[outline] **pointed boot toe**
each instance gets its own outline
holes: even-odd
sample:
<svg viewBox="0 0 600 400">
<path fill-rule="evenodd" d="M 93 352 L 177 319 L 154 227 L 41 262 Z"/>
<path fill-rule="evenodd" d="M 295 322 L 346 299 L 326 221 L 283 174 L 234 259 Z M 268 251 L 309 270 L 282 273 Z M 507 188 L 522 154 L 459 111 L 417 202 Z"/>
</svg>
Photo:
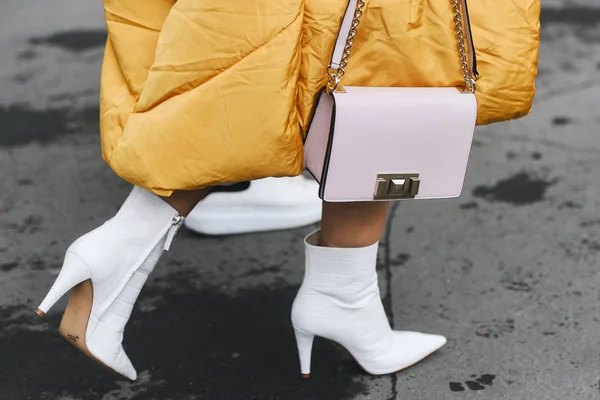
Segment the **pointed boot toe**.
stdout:
<svg viewBox="0 0 600 400">
<path fill-rule="evenodd" d="M 438 350 L 445 345 L 447 341 L 445 337 L 438 335 L 415 332 L 411 332 L 393 331 L 395 346 L 397 353 L 396 366 L 389 368 L 389 372 L 394 372 L 402 370 L 411 366 L 423 360 Z"/>
</svg>

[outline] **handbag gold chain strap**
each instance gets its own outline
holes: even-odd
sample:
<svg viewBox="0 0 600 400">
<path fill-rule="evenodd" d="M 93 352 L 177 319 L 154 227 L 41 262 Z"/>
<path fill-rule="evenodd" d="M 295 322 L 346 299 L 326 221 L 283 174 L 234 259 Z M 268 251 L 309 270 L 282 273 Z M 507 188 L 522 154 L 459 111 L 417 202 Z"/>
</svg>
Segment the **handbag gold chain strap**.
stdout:
<svg viewBox="0 0 600 400">
<path fill-rule="evenodd" d="M 340 63 L 338 69 L 328 68 L 329 80 L 327 84 L 327 92 L 332 93 L 337 89 L 345 73 L 345 71 L 357 31 L 358 26 L 363 15 L 363 9 L 365 5 L 365 0 L 358 0 L 348 36 L 343 51 Z M 462 73 L 465 83 L 465 93 L 474 93 L 476 89 L 476 79 L 470 70 L 468 64 L 467 51 L 465 46 L 465 42 L 461 10 L 460 0 L 451 0 L 453 6 L 454 16 L 453 20 L 455 25 Z"/>
</svg>

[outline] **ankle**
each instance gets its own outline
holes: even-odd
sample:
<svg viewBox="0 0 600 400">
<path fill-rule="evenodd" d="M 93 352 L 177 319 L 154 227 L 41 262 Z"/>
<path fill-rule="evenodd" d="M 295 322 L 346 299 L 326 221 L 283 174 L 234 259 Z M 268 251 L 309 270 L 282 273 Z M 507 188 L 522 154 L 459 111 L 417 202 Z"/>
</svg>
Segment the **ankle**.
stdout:
<svg viewBox="0 0 600 400">
<path fill-rule="evenodd" d="M 178 212 L 181 216 L 185 217 L 189 215 L 189 214 L 199 202 L 207 196 L 211 189 L 212 188 L 206 188 L 201 190 L 189 191 L 177 191 L 173 193 L 170 197 L 160 197 Z"/>
</svg>

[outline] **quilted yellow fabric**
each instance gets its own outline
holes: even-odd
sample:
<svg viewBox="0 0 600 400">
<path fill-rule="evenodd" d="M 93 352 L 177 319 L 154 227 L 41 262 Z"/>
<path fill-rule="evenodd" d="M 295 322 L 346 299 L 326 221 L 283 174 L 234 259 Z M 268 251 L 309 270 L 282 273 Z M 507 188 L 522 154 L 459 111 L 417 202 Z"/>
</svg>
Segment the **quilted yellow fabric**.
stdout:
<svg viewBox="0 0 600 400">
<path fill-rule="evenodd" d="M 185 190 L 270 176 L 293 176 L 301 173 L 303 161 L 303 137 L 310 118 L 315 95 L 327 79 L 326 71 L 347 0 L 104 0 L 108 36 L 101 80 L 101 130 L 103 157 L 120 177 L 162 195 L 168 195 L 174 190 Z M 347 85 L 382 86 L 462 86 L 451 0 L 369 0 L 343 83 Z M 468 2 L 480 75 L 477 87 L 478 125 L 524 116 L 529 113 L 535 91 L 539 38 L 540 0 L 477 0 Z"/>
</svg>

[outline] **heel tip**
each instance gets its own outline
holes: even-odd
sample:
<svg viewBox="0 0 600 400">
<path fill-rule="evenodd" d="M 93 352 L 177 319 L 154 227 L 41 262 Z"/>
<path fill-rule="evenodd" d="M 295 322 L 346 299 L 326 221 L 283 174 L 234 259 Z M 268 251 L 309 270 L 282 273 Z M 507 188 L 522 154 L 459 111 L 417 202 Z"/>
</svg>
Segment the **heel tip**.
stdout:
<svg viewBox="0 0 600 400">
<path fill-rule="evenodd" d="M 301 377 L 304 379 L 309 379 L 310 377 L 310 373 L 308 374 L 301 374 Z"/>
<path fill-rule="evenodd" d="M 46 313 L 41 310 L 39 308 L 35 310 L 35 312 L 38 316 L 43 317 L 45 317 Z"/>
</svg>

